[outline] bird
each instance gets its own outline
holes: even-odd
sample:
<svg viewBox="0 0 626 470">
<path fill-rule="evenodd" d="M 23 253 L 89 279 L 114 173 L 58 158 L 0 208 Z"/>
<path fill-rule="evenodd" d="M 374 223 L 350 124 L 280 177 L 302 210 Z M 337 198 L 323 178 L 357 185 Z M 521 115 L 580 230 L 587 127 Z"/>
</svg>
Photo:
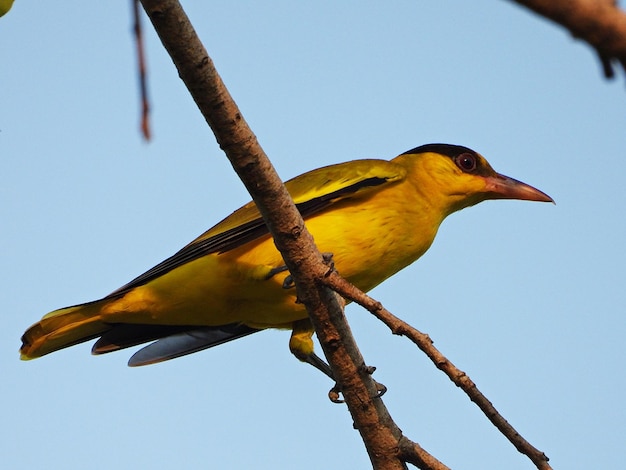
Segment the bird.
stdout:
<svg viewBox="0 0 626 470">
<path fill-rule="evenodd" d="M 250 201 L 167 259 L 101 299 L 52 311 L 26 330 L 22 338 L 21 359 L 30 360 L 73 345 L 98 338 L 91 351 L 97 355 L 148 343 L 130 358 L 128 366 L 153 364 L 199 351 L 270 328 L 291 330 L 289 348 L 298 359 L 313 365 L 332 378 L 331 370 L 314 352 L 313 340 L 314 330 L 304 306 L 298 302 L 290 275 L 255 204 Z M 368 291 L 421 257 L 431 247 L 441 223 L 448 215 L 486 200 L 513 199 L 554 203 L 550 196 L 531 186 L 496 172 L 482 155 L 464 146 L 436 143 L 418 146 L 390 160 L 362 159 L 323 167 L 290 179 L 285 184 L 321 252 L 331 254 L 337 272 L 362 291 Z"/>
</svg>

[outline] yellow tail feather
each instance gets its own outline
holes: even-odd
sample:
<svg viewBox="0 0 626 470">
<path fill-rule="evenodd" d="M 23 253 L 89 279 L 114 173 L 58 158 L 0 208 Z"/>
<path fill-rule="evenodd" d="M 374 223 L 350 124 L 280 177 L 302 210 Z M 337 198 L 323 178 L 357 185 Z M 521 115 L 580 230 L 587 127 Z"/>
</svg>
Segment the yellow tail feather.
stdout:
<svg viewBox="0 0 626 470">
<path fill-rule="evenodd" d="M 91 302 L 89 303 L 65 308 L 54 311 L 44 316 L 41 320 L 30 327 L 22 337 L 22 346 L 20 350 L 20 356 L 22 360 L 30 360 L 47 354 L 97 337 L 109 330 L 111 326 L 101 321 L 100 316 L 101 302 Z"/>
</svg>

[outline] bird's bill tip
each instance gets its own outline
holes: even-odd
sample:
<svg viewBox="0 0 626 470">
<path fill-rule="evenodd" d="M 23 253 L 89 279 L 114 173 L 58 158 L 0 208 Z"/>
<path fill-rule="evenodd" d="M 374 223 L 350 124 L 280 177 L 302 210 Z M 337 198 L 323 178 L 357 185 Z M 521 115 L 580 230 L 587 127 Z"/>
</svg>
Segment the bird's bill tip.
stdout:
<svg viewBox="0 0 626 470">
<path fill-rule="evenodd" d="M 513 199 L 554 203 L 553 199 L 545 193 L 527 184 L 512 178 L 499 174 L 486 178 L 486 191 L 492 199 Z"/>
</svg>

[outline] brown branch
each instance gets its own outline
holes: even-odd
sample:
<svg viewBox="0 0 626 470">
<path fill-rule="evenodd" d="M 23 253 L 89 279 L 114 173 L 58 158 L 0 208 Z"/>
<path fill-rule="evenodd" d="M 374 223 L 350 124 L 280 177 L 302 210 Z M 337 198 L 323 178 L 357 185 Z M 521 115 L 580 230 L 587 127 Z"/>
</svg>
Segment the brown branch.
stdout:
<svg viewBox="0 0 626 470">
<path fill-rule="evenodd" d="M 348 300 L 353 301 L 369 311 L 391 329 L 392 333 L 405 336 L 415 343 L 431 360 L 435 366 L 444 372 L 456 386 L 462 389 L 506 438 L 516 447 L 518 451 L 528 456 L 538 469 L 547 470 L 551 468 L 548 463 L 548 457 L 529 443 L 505 420 L 486 397 L 479 390 L 467 374 L 459 369 L 452 363 L 435 347 L 429 336 L 421 332 L 395 316 L 383 307 L 381 303 L 370 297 L 361 291 L 333 271 L 325 279 L 327 285 Z M 401 446 L 401 453 L 408 462 L 407 453 L 412 456 L 413 448 L 407 443 Z"/>
<path fill-rule="evenodd" d="M 567 28 L 574 37 L 584 40 L 595 49 L 600 59 L 605 77 L 610 78 L 614 77 L 612 63 L 617 61 L 626 72 L 626 13 L 618 7 L 615 0 L 512 0 L 515 2 L 526 7 L 543 16 Z"/>
<path fill-rule="evenodd" d="M 139 8 L 139 0 L 131 0 L 133 4 L 133 10 L 134 22 L 133 29 L 136 44 L 139 78 L 141 106 L 141 115 L 140 126 L 141 132 L 145 140 L 149 141 L 151 137 L 149 117 L 149 113 L 150 109 L 147 90 L 146 67 L 143 38 L 140 13 Z"/>
<path fill-rule="evenodd" d="M 142 4 L 178 70 L 179 74 L 236 171 L 252 196 L 269 228 L 291 274 L 295 280 L 299 299 L 305 304 L 315 326 L 317 335 L 350 411 L 356 427 L 360 432 L 374 468 L 381 469 L 402 469 L 407 467 L 399 457 L 399 442 L 402 436 L 377 393 L 376 386 L 351 335 L 342 310 L 342 302 L 338 296 L 319 281 L 327 274 L 328 269 L 323 260 L 290 197 L 223 83 L 178 1 L 172 0 L 141 0 Z M 447 468 L 425 453 L 428 457 L 421 469 L 440 469 Z"/>
</svg>

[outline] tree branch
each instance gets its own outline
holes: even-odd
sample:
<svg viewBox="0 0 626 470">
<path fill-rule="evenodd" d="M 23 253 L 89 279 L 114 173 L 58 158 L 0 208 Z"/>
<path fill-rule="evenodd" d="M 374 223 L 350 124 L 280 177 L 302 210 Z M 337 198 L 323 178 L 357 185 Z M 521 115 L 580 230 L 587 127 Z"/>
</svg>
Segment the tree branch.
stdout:
<svg viewBox="0 0 626 470">
<path fill-rule="evenodd" d="M 374 468 L 399 469 L 407 468 L 399 456 L 399 444 L 402 434 L 391 418 L 381 399 L 377 395 L 376 386 L 351 335 L 343 314 L 341 301 L 337 295 L 319 281 L 329 272 L 325 264 L 290 197 L 223 83 L 178 1 L 172 0 L 141 0 L 142 4 L 185 84 L 227 156 L 257 205 L 291 274 L 296 282 L 298 297 L 306 306 L 315 327 L 317 335 L 350 411 L 356 427 L 360 432 Z M 423 469 L 440 469 L 447 468 L 423 451 Z"/>
<path fill-rule="evenodd" d="M 603 69 L 606 78 L 612 78 L 614 74 L 612 66 L 612 62 L 618 62 L 626 73 L 626 13 L 618 7 L 615 0 L 511 0 L 567 28 L 574 37 L 582 39 L 595 49 L 600 59 Z"/>
<path fill-rule="evenodd" d="M 461 388 L 468 396 L 483 412 L 496 428 L 516 447 L 518 451 L 528 456 L 531 461 L 541 470 L 549 470 L 548 458 L 545 454 L 534 447 L 517 432 L 495 408 L 492 404 L 479 390 L 467 374 L 459 369 L 442 354 L 434 345 L 430 337 L 400 319 L 384 308 L 381 303 L 370 297 L 334 272 L 325 278 L 327 285 L 347 299 L 364 307 L 391 329 L 392 333 L 405 336 L 413 342 L 429 357 L 436 367 L 443 371 L 457 387 Z M 401 453 L 406 457 L 414 452 L 414 447 L 408 443 L 404 443 L 401 447 Z"/>
</svg>

